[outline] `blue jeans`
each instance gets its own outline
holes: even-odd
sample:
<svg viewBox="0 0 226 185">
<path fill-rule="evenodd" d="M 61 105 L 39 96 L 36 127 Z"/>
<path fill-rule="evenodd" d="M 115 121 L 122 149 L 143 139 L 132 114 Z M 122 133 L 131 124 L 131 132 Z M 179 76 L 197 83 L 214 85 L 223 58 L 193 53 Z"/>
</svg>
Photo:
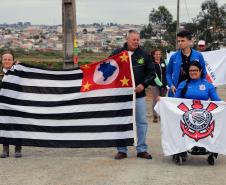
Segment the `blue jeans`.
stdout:
<svg viewBox="0 0 226 185">
<path fill-rule="evenodd" d="M 146 108 L 146 102 L 144 97 L 141 97 L 136 99 L 136 119 L 137 137 L 137 145 L 136 147 L 137 153 L 144 152 L 148 151 L 147 150 L 146 138 L 147 128 Z M 117 147 L 118 152 L 128 153 L 127 152 L 127 147 Z"/>
</svg>

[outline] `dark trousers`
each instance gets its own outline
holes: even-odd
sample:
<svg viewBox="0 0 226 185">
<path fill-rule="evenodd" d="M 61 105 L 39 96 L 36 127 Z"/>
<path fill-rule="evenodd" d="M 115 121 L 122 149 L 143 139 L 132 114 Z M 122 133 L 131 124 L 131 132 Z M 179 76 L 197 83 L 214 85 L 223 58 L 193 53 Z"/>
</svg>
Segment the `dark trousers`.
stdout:
<svg viewBox="0 0 226 185">
<path fill-rule="evenodd" d="M 21 141 L 22 140 L 19 139 L 15 140 L 15 150 L 21 150 Z M 4 139 L 3 143 L 3 147 L 9 147 L 9 140 L 8 139 Z"/>
</svg>

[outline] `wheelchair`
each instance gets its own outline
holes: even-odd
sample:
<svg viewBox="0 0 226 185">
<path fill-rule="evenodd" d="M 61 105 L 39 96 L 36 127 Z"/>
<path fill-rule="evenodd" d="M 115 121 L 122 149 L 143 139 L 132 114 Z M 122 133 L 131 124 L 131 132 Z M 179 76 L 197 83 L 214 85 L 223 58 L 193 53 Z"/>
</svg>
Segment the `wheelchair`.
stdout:
<svg viewBox="0 0 226 185">
<path fill-rule="evenodd" d="M 204 147 L 200 147 L 196 146 L 194 147 L 189 151 L 184 152 L 176 154 L 174 154 L 172 158 L 175 163 L 179 165 L 181 165 L 185 162 L 186 162 L 188 157 L 188 153 L 192 155 L 208 155 L 207 161 L 209 165 L 214 165 L 215 163 L 215 159 L 217 159 L 218 155 L 218 153 L 215 153 L 207 151 Z"/>
</svg>

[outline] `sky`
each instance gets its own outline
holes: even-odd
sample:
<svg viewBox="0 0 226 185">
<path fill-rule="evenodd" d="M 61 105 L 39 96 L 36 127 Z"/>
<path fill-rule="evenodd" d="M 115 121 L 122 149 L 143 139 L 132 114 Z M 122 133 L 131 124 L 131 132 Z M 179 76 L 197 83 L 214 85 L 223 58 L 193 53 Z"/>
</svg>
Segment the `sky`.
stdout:
<svg viewBox="0 0 226 185">
<path fill-rule="evenodd" d="M 157 9 L 159 5 L 164 5 L 170 12 L 173 16 L 174 21 L 176 18 L 176 14 L 177 0 L 76 0 L 77 20 L 77 24 L 87 24 L 96 22 L 99 23 L 106 23 L 110 22 L 122 24 L 148 24 L 148 16 L 153 8 Z M 40 24 L 53 25 L 62 24 L 62 0 L 0 0 L 0 24 L 5 23 L 30 22 L 33 24 Z M 201 10 L 201 5 L 205 0 L 180 0 L 180 22 L 191 22 L 193 17 L 194 19 Z M 223 5 L 226 1 L 224 0 L 217 0 L 219 6 Z"/>
</svg>

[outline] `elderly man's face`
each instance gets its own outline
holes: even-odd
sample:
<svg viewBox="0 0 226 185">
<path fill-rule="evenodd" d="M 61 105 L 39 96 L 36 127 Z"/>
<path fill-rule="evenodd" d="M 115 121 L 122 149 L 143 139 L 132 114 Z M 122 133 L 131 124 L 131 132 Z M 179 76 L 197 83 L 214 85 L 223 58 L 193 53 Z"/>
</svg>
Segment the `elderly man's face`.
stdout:
<svg viewBox="0 0 226 185">
<path fill-rule="evenodd" d="M 12 67 L 13 63 L 13 58 L 12 54 L 7 54 L 9 53 L 2 55 L 2 60 L 3 68 L 8 69 L 10 69 Z"/>
<path fill-rule="evenodd" d="M 140 37 L 138 33 L 130 33 L 127 38 L 127 42 L 128 48 L 130 51 L 133 51 L 138 48 L 140 40 Z"/>
<path fill-rule="evenodd" d="M 198 50 L 201 52 L 206 50 L 206 46 L 204 45 L 198 45 Z"/>
</svg>

